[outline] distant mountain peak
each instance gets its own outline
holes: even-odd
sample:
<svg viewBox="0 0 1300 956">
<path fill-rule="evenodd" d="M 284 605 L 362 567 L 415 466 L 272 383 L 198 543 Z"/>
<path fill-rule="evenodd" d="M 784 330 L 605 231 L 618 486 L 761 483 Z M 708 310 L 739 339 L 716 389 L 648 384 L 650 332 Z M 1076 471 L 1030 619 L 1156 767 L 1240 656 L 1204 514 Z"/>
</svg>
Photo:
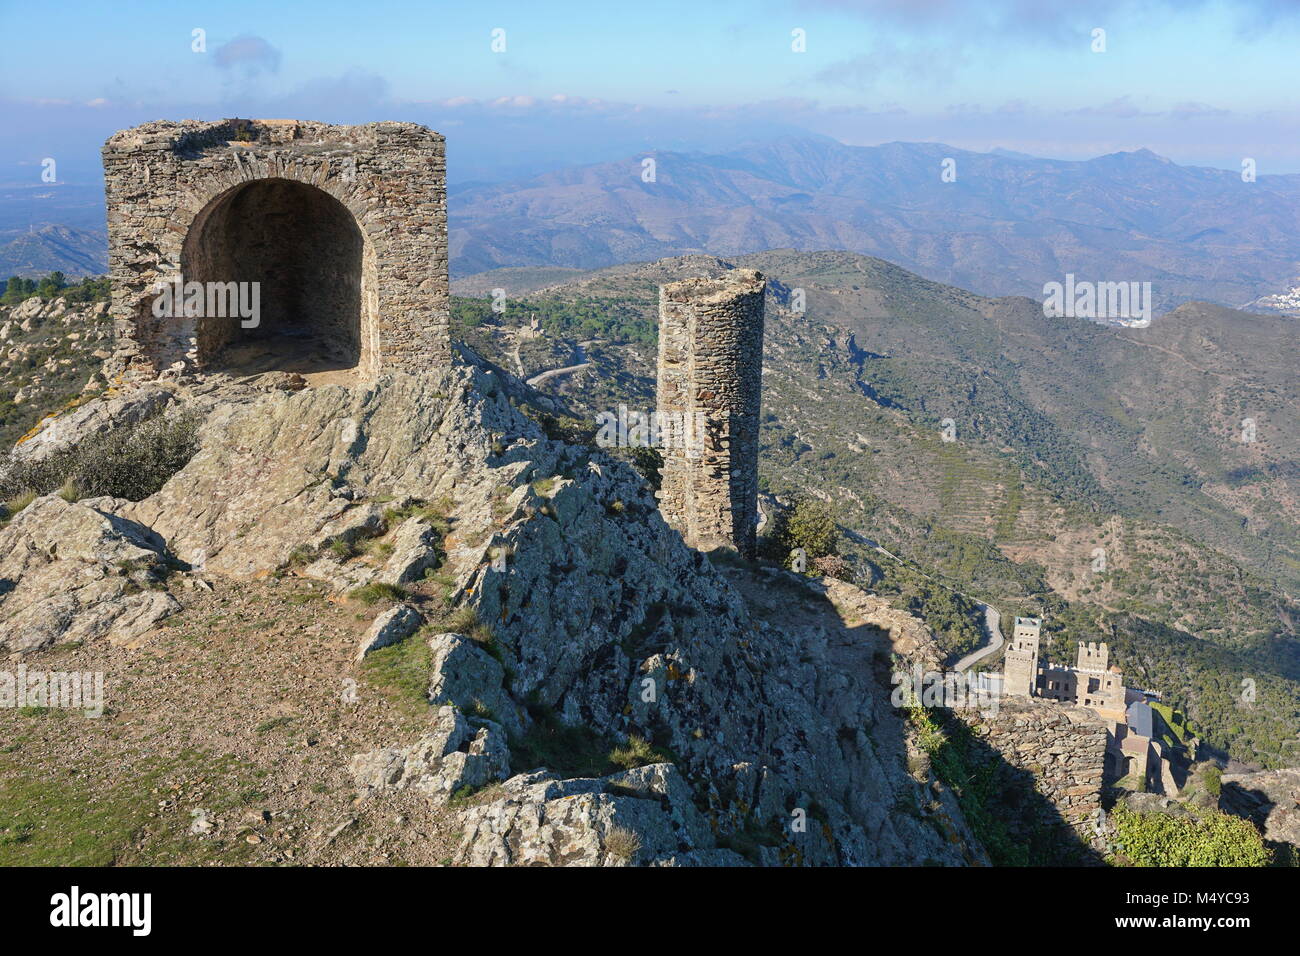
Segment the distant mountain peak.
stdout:
<svg viewBox="0 0 1300 956">
<path fill-rule="evenodd" d="M 1116 161 L 1124 161 L 1151 162 L 1168 165 L 1177 165 L 1169 158 L 1156 153 L 1148 148 L 1143 147 L 1135 150 L 1125 151 L 1118 151 L 1097 157 L 1093 162 Z"/>
</svg>

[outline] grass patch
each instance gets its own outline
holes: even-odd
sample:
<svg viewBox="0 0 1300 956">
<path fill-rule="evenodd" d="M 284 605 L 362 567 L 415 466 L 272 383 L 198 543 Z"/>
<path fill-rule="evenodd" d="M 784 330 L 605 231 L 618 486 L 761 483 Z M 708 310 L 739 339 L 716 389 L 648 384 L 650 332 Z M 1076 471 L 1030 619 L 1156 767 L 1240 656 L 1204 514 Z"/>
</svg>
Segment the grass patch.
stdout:
<svg viewBox="0 0 1300 956">
<path fill-rule="evenodd" d="M 398 706 L 410 713 L 422 713 L 428 710 L 427 695 L 432 664 L 432 652 L 427 643 L 428 628 L 423 628 L 415 634 L 399 642 L 376 650 L 367 655 L 361 665 L 361 673 L 366 682 Z"/>
<path fill-rule="evenodd" d="M 411 518 L 418 517 L 428 522 L 440 535 L 445 536 L 450 530 L 450 515 L 455 503 L 448 497 L 445 496 L 433 502 L 416 501 L 404 507 L 386 510 L 383 517 L 386 529 L 391 530 Z"/>
<path fill-rule="evenodd" d="M 638 836 L 634 832 L 622 827 L 612 827 L 605 837 L 605 850 L 616 858 L 622 861 L 630 863 L 641 849 L 641 843 Z"/>
<path fill-rule="evenodd" d="M 456 580 L 451 574 L 436 568 L 427 568 L 424 573 L 424 580 L 434 585 L 436 595 L 444 606 L 450 606 L 453 602 L 456 586 Z"/>
<path fill-rule="evenodd" d="M 552 496 L 560 479 L 557 475 L 545 478 L 532 482 L 532 488 L 539 496 L 548 498 Z"/>
<path fill-rule="evenodd" d="M 38 496 L 33 490 L 12 496 L 0 506 L 0 520 L 7 521 L 14 517 L 32 503 Z"/>
<path fill-rule="evenodd" d="M 381 582 L 372 582 L 352 590 L 347 596 L 351 599 L 359 601 L 370 607 L 382 603 L 399 603 L 406 600 L 409 596 L 407 590 L 399 586 Z"/>
<path fill-rule="evenodd" d="M 644 739 L 636 735 L 630 735 L 627 745 L 615 747 L 609 754 L 609 759 L 612 764 L 627 770 L 656 763 L 675 762 L 673 756 L 668 752 L 655 747 Z"/>
<path fill-rule="evenodd" d="M 345 562 L 357 556 L 360 552 L 354 541 L 344 537 L 338 537 L 331 540 L 325 548 L 331 555 L 341 562 Z"/>
<path fill-rule="evenodd" d="M 520 772 L 543 767 L 565 776 L 598 777 L 654 763 L 675 762 L 671 753 L 653 746 L 642 738 L 632 735 L 626 745 L 612 745 L 610 740 L 586 726 L 565 724 L 552 710 L 534 705 L 528 708 L 534 722 L 522 737 L 510 739 L 511 766 Z"/>
<path fill-rule="evenodd" d="M 503 663 L 500 649 L 490 628 L 479 620 L 476 608 L 467 605 L 458 609 L 447 618 L 446 627 L 448 631 L 462 634 L 474 640 L 499 661 Z"/>
<path fill-rule="evenodd" d="M 518 772 L 544 767 L 567 777 L 599 777 L 620 769 L 610 761 L 610 742 L 588 727 L 564 724 L 550 709 L 530 708 L 534 721 L 523 736 L 510 741 L 511 767 Z"/>
<path fill-rule="evenodd" d="M 51 773 L 0 758 L 0 867 L 37 866 L 186 865 L 217 862 L 238 863 L 248 858 L 251 848 L 241 841 L 217 841 L 191 836 L 188 808 L 177 808 L 168 813 L 156 813 L 159 798 L 172 774 L 226 781 L 230 787 L 204 797 L 204 809 L 219 817 L 239 806 L 240 776 L 248 769 L 232 757 L 190 751 L 165 760 L 156 758 L 146 761 L 130 779 L 108 786 L 92 772 L 70 775 L 64 770 Z"/>
</svg>

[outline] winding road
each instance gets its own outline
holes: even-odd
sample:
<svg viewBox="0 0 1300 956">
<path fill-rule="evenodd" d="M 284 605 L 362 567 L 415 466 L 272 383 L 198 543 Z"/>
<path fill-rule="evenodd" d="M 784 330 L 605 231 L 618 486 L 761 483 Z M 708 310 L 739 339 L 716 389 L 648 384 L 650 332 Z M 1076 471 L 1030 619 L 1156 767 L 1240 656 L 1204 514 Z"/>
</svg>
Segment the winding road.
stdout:
<svg viewBox="0 0 1300 956">
<path fill-rule="evenodd" d="M 582 345 L 576 345 L 574 358 L 580 359 L 578 363 L 560 368 L 544 371 L 527 379 L 526 384 L 532 387 L 536 387 L 552 378 L 578 371 L 589 367 L 591 364 Z"/>
<path fill-rule="evenodd" d="M 1000 628 L 1000 613 L 996 608 L 978 599 L 950 587 L 931 575 L 887 550 L 873 540 L 846 529 L 847 535 L 860 543 L 909 567 L 933 581 L 940 586 L 966 598 L 982 608 L 984 613 L 984 629 L 988 642 L 965 656 L 956 663 L 954 670 L 962 672 L 1001 649 L 1004 643 L 1004 638 Z"/>
</svg>

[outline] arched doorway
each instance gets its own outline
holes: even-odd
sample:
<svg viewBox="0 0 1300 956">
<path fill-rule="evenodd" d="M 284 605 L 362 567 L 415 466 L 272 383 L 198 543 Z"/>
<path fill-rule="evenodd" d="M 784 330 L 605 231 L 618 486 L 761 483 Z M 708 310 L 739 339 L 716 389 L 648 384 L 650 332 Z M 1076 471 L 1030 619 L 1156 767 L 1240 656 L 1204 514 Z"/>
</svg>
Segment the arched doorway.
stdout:
<svg viewBox="0 0 1300 956">
<path fill-rule="evenodd" d="M 374 365 L 374 254 L 351 212 L 337 199 L 317 187 L 291 179 L 267 178 L 243 183 L 214 198 L 195 218 L 182 245 L 181 272 L 185 283 L 222 284 L 226 301 L 237 292 L 258 306 L 255 322 L 233 309 L 207 308 L 197 323 L 196 359 L 200 368 L 248 373 L 285 370 L 310 375 L 358 369 L 367 374 Z"/>
</svg>

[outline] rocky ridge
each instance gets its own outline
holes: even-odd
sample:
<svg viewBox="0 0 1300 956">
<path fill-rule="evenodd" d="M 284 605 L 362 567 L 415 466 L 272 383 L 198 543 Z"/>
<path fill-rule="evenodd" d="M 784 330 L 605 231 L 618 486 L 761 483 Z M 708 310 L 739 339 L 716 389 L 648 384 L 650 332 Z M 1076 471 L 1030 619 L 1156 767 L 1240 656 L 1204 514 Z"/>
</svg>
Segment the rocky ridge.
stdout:
<svg viewBox="0 0 1300 956">
<path fill-rule="evenodd" d="M 457 860 L 467 863 L 964 863 L 982 860 L 952 800 L 907 774 L 905 733 L 878 684 L 877 666 L 890 651 L 885 628 L 856 626 L 851 632 L 810 612 L 808 623 L 771 623 L 752 614 L 735 582 L 757 573 L 689 550 L 659 516 L 649 487 L 631 467 L 585 448 L 550 440 L 519 405 L 520 385 L 491 369 L 460 367 L 440 375 L 392 375 L 373 385 L 215 394 L 187 383 L 164 383 L 173 403 L 203 411 L 198 453 L 159 492 L 142 501 L 38 499 L 1 530 L 0 648 L 14 656 L 73 640 L 133 641 L 172 613 L 174 587 L 202 587 L 213 575 L 245 580 L 294 573 L 344 590 L 379 583 L 402 588 L 440 574 L 452 601 L 477 612 L 476 634 L 419 631 L 418 586 L 396 608 L 407 640 L 426 640 L 433 651 L 428 734 L 353 759 L 358 791 L 380 801 L 388 791 L 410 789 L 464 808 L 465 835 Z M 573 777 L 549 767 L 513 766 L 511 745 L 551 720 L 613 742 L 643 741 L 657 762 L 602 777 Z M 144 391 L 94 402 L 79 428 L 64 426 L 64 441 L 124 410 L 106 403 L 162 401 Z M 422 504 L 444 501 L 446 526 L 437 529 Z"/>
</svg>

